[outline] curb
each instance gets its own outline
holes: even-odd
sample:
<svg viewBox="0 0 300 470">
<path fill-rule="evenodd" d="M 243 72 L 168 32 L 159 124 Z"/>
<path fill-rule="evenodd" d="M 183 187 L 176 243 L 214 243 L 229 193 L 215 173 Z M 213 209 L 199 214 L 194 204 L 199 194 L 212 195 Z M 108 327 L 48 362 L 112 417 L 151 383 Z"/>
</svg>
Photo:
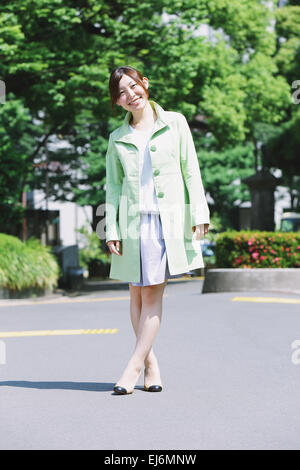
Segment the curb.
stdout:
<svg viewBox="0 0 300 470">
<path fill-rule="evenodd" d="M 123 289 L 129 290 L 129 285 L 128 281 L 108 280 L 101 281 L 85 281 L 85 282 L 80 292 L 88 292 L 102 290 L 125 290 Z M 194 281 L 204 280 L 204 276 L 188 276 L 174 279 L 168 279 L 168 283 L 176 284 L 188 282 L 196 282 Z"/>
<path fill-rule="evenodd" d="M 111 290 L 129 290 L 129 283 L 120 281 L 108 280 L 104 280 L 100 281 L 85 281 L 81 290 L 70 290 L 59 288 L 54 289 L 53 293 L 48 295 L 40 296 L 29 298 L 27 297 L 15 299 L 0 299 L 0 306 L 11 305 L 9 306 L 23 304 L 25 303 L 29 305 L 35 303 L 42 303 L 43 301 L 56 300 L 67 297 L 72 298 L 85 296 L 85 294 L 90 298 L 89 294 L 100 291 Z M 199 276 L 185 277 L 173 279 L 169 279 L 168 282 L 178 284 L 189 282 L 203 281 L 204 277 Z"/>
<path fill-rule="evenodd" d="M 300 268 L 251 268 L 247 269 L 243 268 L 217 268 L 215 269 L 209 269 L 206 273 L 205 280 L 203 287 L 202 293 L 223 292 L 247 292 L 254 291 L 279 292 L 300 295 Z"/>
</svg>

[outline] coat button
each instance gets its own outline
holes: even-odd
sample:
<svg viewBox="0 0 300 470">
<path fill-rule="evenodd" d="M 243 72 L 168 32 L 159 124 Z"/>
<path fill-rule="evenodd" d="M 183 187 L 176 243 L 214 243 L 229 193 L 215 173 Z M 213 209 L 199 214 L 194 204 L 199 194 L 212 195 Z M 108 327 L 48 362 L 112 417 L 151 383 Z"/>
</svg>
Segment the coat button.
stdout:
<svg viewBox="0 0 300 470">
<path fill-rule="evenodd" d="M 159 192 L 158 195 L 159 198 L 163 198 L 164 197 L 164 193 L 163 192 Z"/>
<path fill-rule="evenodd" d="M 154 145 L 153 144 L 150 148 L 151 151 L 156 151 L 156 146 Z"/>
<path fill-rule="evenodd" d="M 154 175 L 156 176 L 159 175 L 160 171 L 161 170 L 157 169 L 154 171 Z"/>
</svg>

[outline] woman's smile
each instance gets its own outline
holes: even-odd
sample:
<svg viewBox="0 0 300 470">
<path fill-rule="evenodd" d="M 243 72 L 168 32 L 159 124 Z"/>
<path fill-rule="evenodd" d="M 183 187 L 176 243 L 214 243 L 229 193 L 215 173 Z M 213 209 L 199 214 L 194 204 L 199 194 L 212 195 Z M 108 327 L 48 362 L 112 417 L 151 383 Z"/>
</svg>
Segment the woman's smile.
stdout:
<svg viewBox="0 0 300 470">
<path fill-rule="evenodd" d="M 139 98 L 136 98 L 132 101 L 128 104 L 134 106 L 135 106 L 140 102 L 141 98 L 142 97 L 137 97 Z"/>
</svg>

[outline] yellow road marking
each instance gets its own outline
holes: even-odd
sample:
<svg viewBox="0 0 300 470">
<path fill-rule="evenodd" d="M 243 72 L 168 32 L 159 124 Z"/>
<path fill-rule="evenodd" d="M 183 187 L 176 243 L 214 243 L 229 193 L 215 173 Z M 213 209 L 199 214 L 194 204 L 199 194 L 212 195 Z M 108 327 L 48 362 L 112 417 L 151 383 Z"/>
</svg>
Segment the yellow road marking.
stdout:
<svg viewBox="0 0 300 470">
<path fill-rule="evenodd" d="M 105 329 L 84 329 L 62 330 L 44 330 L 22 331 L 0 332 L 0 338 L 22 337 L 39 336 L 46 336 L 67 335 L 71 335 L 94 334 L 114 334 L 118 332 L 117 328 L 109 328 Z"/>
<path fill-rule="evenodd" d="M 266 297 L 235 297 L 231 299 L 234 301 L 238 301 L 255 302 L 274 303 L 279 303 L 300 304 L 300 299 L 292 298 L 286 298 Z"/>
<path fill-rule="evenodd" d="M 60 303 L 89 302 L 103 301 L 124 300 L 129 300 L 131 296 L 123 296 L 117 297 L 87 297 L 73 298 L 65 297 L 61 298 L 45 300 L 35 300 L 37 301 L 29 300 L 22 300 L 18 301 L 18 299 L 9 299 L 11 303 L 5 302 L 0 302 L 0 307 L 15 306 L 33 305 L 52 304 Z"/>
<path fill-rule="evenodd" d="M 5 302 L 0 302 L 0 307 L 11 307 L 31 305 L 57 304 L 72 303 L 98 302 L 107 301 L 130 300 L 130 296 L 117 296 L 113 297 L 89 297 L 71 298 L 67 297 L 45 300 L 28 300 L 10 299 Z M 168 294 L 164 294 L 164 297 L 168 297 Z"/>
</svg>

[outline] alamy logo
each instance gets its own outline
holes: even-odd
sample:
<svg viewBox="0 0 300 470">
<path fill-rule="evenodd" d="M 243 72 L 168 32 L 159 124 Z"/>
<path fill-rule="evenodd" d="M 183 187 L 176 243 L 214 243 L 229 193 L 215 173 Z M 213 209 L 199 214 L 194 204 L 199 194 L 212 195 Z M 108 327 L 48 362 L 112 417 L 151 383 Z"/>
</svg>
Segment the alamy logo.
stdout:
<svg viewBox="0 0 300 470">
<path fill-rule="evenodd" d="M 0 340 L 0 365 L 5 365 L 6 363 L 6 345 L 4 341 Z"/>
<path fill-rule="evenodd" d="M 6 89 L 5 82 L 1 80 L 0 81 L 0 104 L 5 104 L 6 100 Z"/>
<path fill-rule="evenodd" d="M 291 359 L 293 364 L 298 365 L 300 364 L 300 340 L 294 340 L 292 344 L 291 343 L 291 348 L 295 350 L 292 354 L 292 355 Z"/>
<path fill-rule="evenodd" d="M 300 102 L 300 89 L 299 87 L 292 95 L 294 104 L 299 104 Z M 293 89 L 298 87 L 299 86 L 300 88 L 300 80 L 296 80 L 292 83 L 292 87 Z"/>
</svg>

